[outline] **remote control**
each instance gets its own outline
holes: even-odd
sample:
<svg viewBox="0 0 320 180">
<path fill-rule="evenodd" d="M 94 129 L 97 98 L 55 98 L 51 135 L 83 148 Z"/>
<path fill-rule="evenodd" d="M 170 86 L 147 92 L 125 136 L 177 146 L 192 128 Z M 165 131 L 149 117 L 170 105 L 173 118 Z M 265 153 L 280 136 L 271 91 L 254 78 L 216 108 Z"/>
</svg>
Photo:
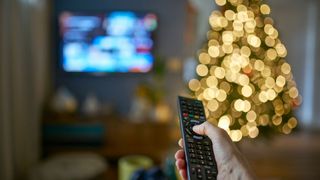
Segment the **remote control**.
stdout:
<svg viewBox="0 0 320 180">
<path fill-rule="evenodd" d="M 178 99 L 178 105 L 180 122 L 180 126 L 181 132 L 183 139 L 185 155 L 187 167 L 187 172 L 188 180 L 216 180 L 218 172 L 213 150 L 212 143 L 210 139 L 206 136 L 199 135 L 195 133 L 192 129 L 194 125 L 200 124 L 206 121 L 205 113 L 202 102 L 198 100 L 179 96 Z"/>
</svg>

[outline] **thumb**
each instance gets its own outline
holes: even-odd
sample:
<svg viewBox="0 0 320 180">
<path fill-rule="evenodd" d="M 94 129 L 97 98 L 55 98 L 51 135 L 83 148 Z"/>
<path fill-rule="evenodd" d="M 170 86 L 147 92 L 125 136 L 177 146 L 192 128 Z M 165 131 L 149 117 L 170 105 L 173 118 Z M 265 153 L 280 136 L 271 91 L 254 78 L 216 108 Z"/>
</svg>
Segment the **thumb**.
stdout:
<svg viewBox="0 0 320 180">
<path fill-rule="evenodd" d="M 198 134 L 201 135 L 205 135 L 209 137 L 211 140 L 214 136 L 215 132 L 216 131 L 214 126 L 213 126 L 208 122 L 207 121 L 199 125 L 196 125 L 193 127 L 193 131 Z"/>
</svg>

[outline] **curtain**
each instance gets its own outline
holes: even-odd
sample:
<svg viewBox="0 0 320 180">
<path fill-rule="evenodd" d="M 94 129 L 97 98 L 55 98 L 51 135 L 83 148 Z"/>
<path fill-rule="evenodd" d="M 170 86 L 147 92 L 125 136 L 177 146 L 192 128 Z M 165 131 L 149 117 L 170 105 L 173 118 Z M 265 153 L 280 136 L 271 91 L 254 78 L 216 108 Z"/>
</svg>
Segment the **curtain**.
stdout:
<svg viewBox="0 0 320 180">
<path fill-rule="evenodd" d="M 37 163 L 40 157 L 40 124 L 41 106 L 47 91 L 49 82 L 48 69 L 48 9 L 45 4 L 44 0 L 0 0 L 1 13 L 0 22 L 0 179 L 4 180 L 19 179 L 26 179 L 28 171 Z"/>
</svg>

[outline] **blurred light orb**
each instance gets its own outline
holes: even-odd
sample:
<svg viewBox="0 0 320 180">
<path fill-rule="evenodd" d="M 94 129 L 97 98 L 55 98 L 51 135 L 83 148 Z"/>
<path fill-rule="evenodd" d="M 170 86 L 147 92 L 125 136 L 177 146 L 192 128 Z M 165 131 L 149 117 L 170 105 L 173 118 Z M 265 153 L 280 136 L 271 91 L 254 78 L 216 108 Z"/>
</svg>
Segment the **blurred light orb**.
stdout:
<svg viewBox="0 0 320 180">
<path fill-rule="evenodd" d="M 223 11 L 213 11 L 209 18 L 209 22 L 211 29 L 207 34 L 208 41 L 198 55 L 198 59 L 199 63 L 196 68 L 196 73 L 199 79 L 191 79 L 188 84 L 189 88 L 194 94 L 196 98 L 203 101 L 205 108 L 206 117 L 223 129 L 227 132 L 233 141 L 237 142 L 246 137 L 255 138 L 259 135 L 261 127 L 278 131 L 287 134 L 291 133 L 293 129 L 297 127 L 298 121 L 292 114 L 293 108 L 301 104 L 302 98 L 294 81 L 291 67 L 284 58 L 287 56 L 288 52 L 284 44 L 279 38 L 279 31 L 276 29 L 274 21 L 269 15 L 271 12 L 270 6 L 260 1 L 236 0 L 215 0 L 216 4 L 222 7 Z"/>
<path fill-rule="evenodd" d="M 267 4 L 263 4 L 260 6 L 260 10 L 262 14 L 266 15 L 270 14 L 271 10 L 269 6 Z"/>
</svg>

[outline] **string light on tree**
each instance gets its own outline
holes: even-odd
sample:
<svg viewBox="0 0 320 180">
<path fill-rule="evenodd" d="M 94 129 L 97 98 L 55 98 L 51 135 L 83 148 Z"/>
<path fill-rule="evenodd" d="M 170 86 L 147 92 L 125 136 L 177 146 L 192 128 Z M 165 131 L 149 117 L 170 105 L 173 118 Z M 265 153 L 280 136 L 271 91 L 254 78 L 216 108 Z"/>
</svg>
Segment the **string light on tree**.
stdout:
<svg viewBox="0 0 320 180">
<path fill-rule="evenodd" d="M 287 50 L 285 46 L 279 38 L 279 33 L 274 24 L 273 19 L 267 16 L 271 13 L 271 8 L 260 0 L 215 0 L 216 4 L 222 7 L 223 11 L 213 11 L 209 18 L 209 22 L 211 29 L 207 34 L 208 41 L 205 47 L 201 51 L 198 56 L 199 64 L 196 69 L 199 79 L 193 79 L 189 81 L 189 87 L 194 93 L 196 97 L 204 102 L 207 117 L 211 122 L 227 131 L 233 141 L 239 141 L 244 137 L 256 138 L 261 132 L 261 128 L 266 128 L 288 134 L 297 126 L 298 122 L 296 118 L 292 116 L 292 110 L 301 104 L 302 99 L 294 81 L 290 65 L 286 62 Z"/>
</svg>

